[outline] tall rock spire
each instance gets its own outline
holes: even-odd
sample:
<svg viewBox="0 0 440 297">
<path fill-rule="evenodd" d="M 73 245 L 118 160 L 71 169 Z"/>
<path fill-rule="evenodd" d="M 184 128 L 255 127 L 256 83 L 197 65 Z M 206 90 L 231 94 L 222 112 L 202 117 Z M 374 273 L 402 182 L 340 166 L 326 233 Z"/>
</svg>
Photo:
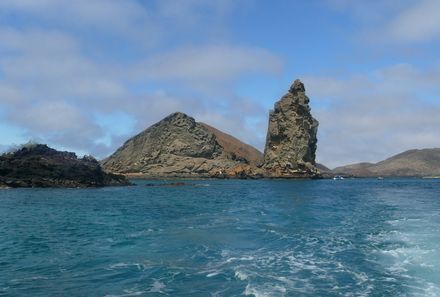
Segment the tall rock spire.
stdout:
<svg viewBox="0 0 440 297">
<path fill-rule="evenodd" d="M 309 99 L 305 94 L 305 88 L 303 83 L 297 79 L 294 82 L 287 93 L 279 101 L 275 103 L 274 109 L 270 111 L 268 129 L 264 157 L 263 169 L 265 170 L 268 177 L 311 177 L 315 176 L 319 173 L 315 167 L 315 154 L 317 146 L 317 136 L 318 121 L 312 117 L 309 105 Z"/>
</svg>

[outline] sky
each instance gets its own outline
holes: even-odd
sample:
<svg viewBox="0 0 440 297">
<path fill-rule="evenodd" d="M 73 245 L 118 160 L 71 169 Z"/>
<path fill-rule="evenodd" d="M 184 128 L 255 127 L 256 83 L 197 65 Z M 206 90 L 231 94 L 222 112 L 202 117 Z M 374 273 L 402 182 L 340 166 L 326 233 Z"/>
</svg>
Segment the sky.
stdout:
<svg viewBox="0 0 440 297">
<path fill-rule="evenodd" d="M 440 1 L 436 0 L 312 0 L 308 1 L 222 0 L 124 0 L 1 0 L 0 8 L 0 151 L 7 150 L 10 146 L 31 141 L 46 143 L 55 148 L 105 158 L 126 140 L 173 112 L 180 111 L 218 128 L 263 151 L 269 111 L 297 77 L 304 82 L 314 116 L 319 121 L 317 161 L 331 167 L 364 161 L 376 162 L 408 149 L 440 147 Z"/>
</svg>

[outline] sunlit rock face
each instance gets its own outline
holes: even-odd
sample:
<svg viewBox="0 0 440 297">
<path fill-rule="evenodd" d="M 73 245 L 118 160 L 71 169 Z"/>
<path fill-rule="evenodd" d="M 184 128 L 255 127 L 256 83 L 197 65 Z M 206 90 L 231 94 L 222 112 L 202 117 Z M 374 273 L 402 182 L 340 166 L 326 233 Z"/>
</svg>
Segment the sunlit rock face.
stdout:
<svg viewBox="0 0 440 297">
<path fill-rule="evenodd" d="M 315 166 L 315 154 L 317 146 L 317 137 L 318 121 L 312 117 L 309 105 L 309 98 L 306 96 L 304 84 L 299 80 L 295 80 L 288 92 L 279 101 L 275 103 L 274 109 L 270 111 L 269 118 L 269 122 L 264 157 L 263 169 L 268 177 L 313 177 L 318 175 L 318 171 Z"/>
<path fill-rule="evenodd" d="M 233 137 L 205 124 L 196 122 L 193 118 L 183 113 L 178 112 L 170 115 L 127 141 L 113 154 L 108 158 L 102 161 L 102 165 L 107 171 L 147 177 L 217 177 L 221 178 L 228 177 L 246 178 L 258 175 L 258 169 L 255 164 L 262 159 L 262 154 L 252 147 L 241 142 Z"/>
</svg>

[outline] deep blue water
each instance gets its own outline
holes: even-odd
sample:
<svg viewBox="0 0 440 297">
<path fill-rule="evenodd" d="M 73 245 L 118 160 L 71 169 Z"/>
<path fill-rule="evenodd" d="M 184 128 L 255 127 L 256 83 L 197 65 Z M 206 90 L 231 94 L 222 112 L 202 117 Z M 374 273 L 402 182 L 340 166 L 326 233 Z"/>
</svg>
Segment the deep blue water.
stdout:
<svg viewBox="0 0 440 297">
<path fill-rule="evenodd" d="M 223 180 L 193 181 L 199 186 L 171 187 L 145 187 L 141 181 L 137 187 L 90 189 L 32 189 L 0 190 L 0 296 L 279 296 L 440 296 L 440 180 L 405 179 L 385 180 L 353 180 L 257 181 Z"/>
</svg>

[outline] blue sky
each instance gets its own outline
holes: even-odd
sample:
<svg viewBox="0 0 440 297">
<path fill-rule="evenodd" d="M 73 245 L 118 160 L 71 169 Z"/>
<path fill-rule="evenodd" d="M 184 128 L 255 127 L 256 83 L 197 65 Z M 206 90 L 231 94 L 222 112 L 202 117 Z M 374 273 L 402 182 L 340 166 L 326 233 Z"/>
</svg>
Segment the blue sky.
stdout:
<svg viewBox="0 0 440 297">
<path fill-rule="evenodd" d="M 2 0 L 0 4 L 0 136 L 0 151 L 12 145 L 33 140 L 46 143 L 56 148 L 105 157 L 130 137 L 172 112 L 181 111 L 263 149 L 267 125 L 268 110 L 288 89 L 294 79 L 301 78 L 311 100 L 312 114 L 320 121 L 317 160 L 331 167 L 361 161 L 377 161 L 410 148 L 440 147 L 440 56 L 440 0 L 363 1 L 354 0 L 286 1 L 229 0 L 215 1 L 187 0 L 178 1 L 94 0 L 63 1 L 57 0 Z"/>
</svg>

